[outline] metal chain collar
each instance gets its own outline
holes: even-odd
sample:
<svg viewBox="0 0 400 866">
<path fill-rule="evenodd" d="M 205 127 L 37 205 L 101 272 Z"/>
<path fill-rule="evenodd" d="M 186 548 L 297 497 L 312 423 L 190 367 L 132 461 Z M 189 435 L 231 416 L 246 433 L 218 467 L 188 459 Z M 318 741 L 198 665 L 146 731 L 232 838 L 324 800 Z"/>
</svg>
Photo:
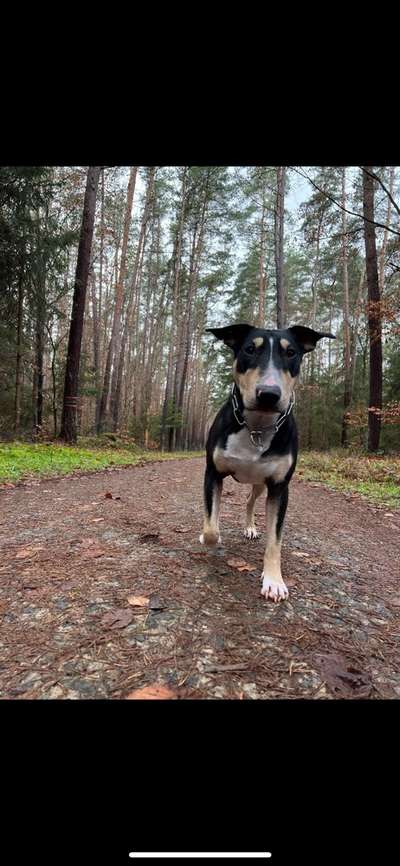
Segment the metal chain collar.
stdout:
<svg viewBox="0 0 400 866">
<path fill-rule="evenodd" d="M 244 418 L 240 419 L 239 415 L 241 415 L 235 391 L 236 383 L 233 383 L 231 393 L 232 406 L 235 419 L 240 426 L 246 426 L 249 431 L 251 443 L 258 448 L 262 448 L 264 435 L 266 431 L 273 429 L 275 430 L 274 436 L 286 419 L 292 410 L 295 402 L 295 396 L 293 391 L 292 393 L 290 402 L 286 411 L 280 415 L 276 423 L 267 427 L 262 430 L 251 430 Z"/>
</svg>

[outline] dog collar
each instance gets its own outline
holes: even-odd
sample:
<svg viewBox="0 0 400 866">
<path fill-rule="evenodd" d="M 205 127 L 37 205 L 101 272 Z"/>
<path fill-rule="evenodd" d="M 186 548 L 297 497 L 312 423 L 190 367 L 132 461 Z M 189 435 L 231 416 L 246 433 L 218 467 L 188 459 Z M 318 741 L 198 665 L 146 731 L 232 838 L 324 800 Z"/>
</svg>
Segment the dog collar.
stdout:
<svg viewBox="0 0 400 866">
<path fill-rule="evenodd" d="M 294 391 L 292 394 L 289 405 L 286 411 L 280 414 L 277 421 L 274 424 L 260 430 L 252 430 L 247 423 L 240 411 L 235 390 L 236 392 L 236 383 L 233 383 L 231 393 L 232 406 L 235 419 L 240 426 L 246 426 L 249 431 L 251 443 L 258 448 L 263 448 L 263 440 L 265 432 L 274 429 L 274 436 L 286 419 L 292 410 L 295 402 Z"/>
</svg>

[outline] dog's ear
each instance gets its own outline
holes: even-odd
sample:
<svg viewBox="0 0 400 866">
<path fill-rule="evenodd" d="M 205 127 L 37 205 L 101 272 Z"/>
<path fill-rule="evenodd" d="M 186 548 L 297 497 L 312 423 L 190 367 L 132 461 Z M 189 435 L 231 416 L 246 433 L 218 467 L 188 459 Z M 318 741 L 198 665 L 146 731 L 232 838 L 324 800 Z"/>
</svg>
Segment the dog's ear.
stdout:
<svg viewBox="0 0 400 866">
<path fill-rule="evenodd" d="M 309 352 L 315 349 L 317 342 L 322 338 L 329 338 L 336 339 L 335 335 L 325 332 L 319 332 L 304 326 L 294 326 L 287 329 L 292 335 L 304 352 Z"/>
<path fill-rule="evenodd" d="M 206 331 L 211 333 L 218 339 L 222 341 L 236 352 L 240 347 L 250 331 L 254 329 L 255 326 L 244 323 L 242 324 L 234 324 L 229 326 L 218 328 L 207 328 Z"/>
</svg>

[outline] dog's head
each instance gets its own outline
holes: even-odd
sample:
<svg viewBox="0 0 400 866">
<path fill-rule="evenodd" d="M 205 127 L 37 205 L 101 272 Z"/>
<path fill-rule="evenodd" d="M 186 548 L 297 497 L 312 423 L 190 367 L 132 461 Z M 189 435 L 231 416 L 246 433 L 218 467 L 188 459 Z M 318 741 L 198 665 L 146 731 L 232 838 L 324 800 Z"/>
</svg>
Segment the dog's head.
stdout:
<svg viewBox="0 0 400 866">
<path fill-rule="evenodd" d="M 335 339 L 333 334 L 315 331 L 305 326 L 295 326 L 279 330 L 263 329 L 247 324 L 235 324 L 224 327 L 206 329 L 232 349 L 235 357 L 233 368 L 234 379 L 239 389 L 245 409 L 270 413 L 285 412 L 289 405 L 300 370 L 301 361 L 305 353 L 314 350 L 319 339 L 326 337 Z"/>
</svg>

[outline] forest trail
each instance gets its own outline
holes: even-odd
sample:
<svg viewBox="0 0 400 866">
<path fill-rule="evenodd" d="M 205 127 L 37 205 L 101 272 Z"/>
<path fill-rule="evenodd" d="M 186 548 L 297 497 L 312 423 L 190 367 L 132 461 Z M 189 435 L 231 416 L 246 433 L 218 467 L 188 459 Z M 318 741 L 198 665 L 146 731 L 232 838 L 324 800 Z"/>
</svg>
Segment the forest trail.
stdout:
<svg viewBox="0 0 400 866">
<path fill-rule="evenodd" d="M 264 502 L 257 500 L 257 523 L 262 532 L 261 539 L 247 543 L 242 535 L 247 487 L 225 480 L 221 511 L 222 548 L 212 553 L 201 548 L 203 458 L 162 462 L 74 477 L 44 481 L 1 490 L 0 541 L 0 698 L 27 699 L 125 698 L 131 691 L 160 683 L 181 699 L 243 698 L 400 698 L 400 513 L 295 478 L 291 484 L 282 555 L 282 572 L 290 592 L 289 601 L 275 605 L 260 596 L 264 538 Z M 139 597 L 139 607 L 128 603 L 131 596 Z"/>
</svg>

